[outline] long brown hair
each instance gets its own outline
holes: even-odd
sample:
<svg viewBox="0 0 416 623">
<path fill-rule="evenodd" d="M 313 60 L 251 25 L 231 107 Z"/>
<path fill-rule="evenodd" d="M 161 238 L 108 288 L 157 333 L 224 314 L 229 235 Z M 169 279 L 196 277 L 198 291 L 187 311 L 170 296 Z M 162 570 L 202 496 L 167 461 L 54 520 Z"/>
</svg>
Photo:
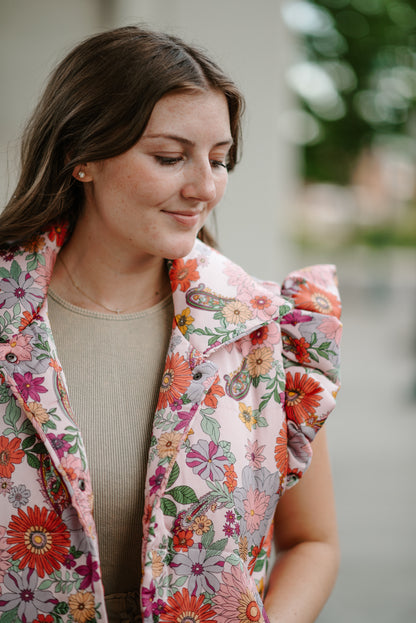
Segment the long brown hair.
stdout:
<svg viewBox="0 0 416 623">
<path fill-rule="evenodd" d="M 21 154 L 21 172 L 16 189 L 0 217 L 0 247 L 5 247 L 33 239 L 50 224 L 58 220 L 67 220 L 72 231 L 83 206 L 83 186 L 71 174 L 77 164 L 111 158 L 128 150 L 137 142 L 143 133 L 155 104 L 167 93 L 187 89 L 219 89 L 225 96 L 228 103 L 233 144 L 229 154 L 228 169 L 232 170 L 237 162 L 241 135 L 241 116 L 244 105 L 243 98 L 237 87 L 205 53 L 197 48 L 186 44 L 177 37 L 133 26 L 128 26 L 94 35 L 75 47 L 55 69 L 24 133 Z M 211 243 L 208 235 L 201 230 L 200 237 Z"/>
</svg>

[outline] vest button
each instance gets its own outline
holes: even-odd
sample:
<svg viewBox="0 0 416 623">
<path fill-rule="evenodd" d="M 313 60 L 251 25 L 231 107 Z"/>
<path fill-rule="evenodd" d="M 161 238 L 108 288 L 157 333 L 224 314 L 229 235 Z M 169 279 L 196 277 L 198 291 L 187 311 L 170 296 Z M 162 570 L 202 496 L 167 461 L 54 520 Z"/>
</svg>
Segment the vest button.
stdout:
<svg viewBox="0 0 416 623">
<path fill-rule="evenodd" d="M 198 372 L 193 374 L 193 380 L 197 381 L 201 379 L 203 375 L 202 374 L 201 372 Z"/>
<path fill-rule="evenodd" d="M 12 352 L 10 352 L 6 354 L 5 359 L 10 363 L 16 363 L 18 359 L 16 355 Z"/>
<path fill-rule="evenodd" d="M 86 488 L 85 480 L 83 479 L 79 479 L 78 484 L 79 489 L 83 492 Z"/>
</svg>

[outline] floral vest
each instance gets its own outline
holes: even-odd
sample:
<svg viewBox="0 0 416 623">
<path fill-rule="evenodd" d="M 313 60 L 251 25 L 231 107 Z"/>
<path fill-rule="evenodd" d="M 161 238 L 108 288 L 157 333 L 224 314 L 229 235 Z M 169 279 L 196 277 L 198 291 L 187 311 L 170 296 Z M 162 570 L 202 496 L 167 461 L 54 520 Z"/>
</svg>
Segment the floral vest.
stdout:
<svg viewBox="0 0 416 623">
<path fill-rule="evenodd" d="M 203 623 L 268 622 L 262 601 L 272 541 L 273 518 L 280 495 L 300 478 L 311 461 L 311 442 L 333 408 L 338 387 L 338 347 L 340 336 L 340 307 L 332 266 L 319 266 L 292 273 L 280 288 L 274 283 L 256 281 L 220 254 L 198 241 L 188 257 L 169 263 L 175 315 L 153 427 L 148 459 L 143 526 L 141 608 L 144 623 L 173 623 L 185 617 Z M 107 622 L 93 514 L 93 496 L 82 436 L 68 400 L 66 384 L 49 325 L 46 294 L 55 259 L 66 236 L 65 226 L 55 226 L 25 247 L 1 252 L 0 272 L 0 623 Z"/>
</svg>

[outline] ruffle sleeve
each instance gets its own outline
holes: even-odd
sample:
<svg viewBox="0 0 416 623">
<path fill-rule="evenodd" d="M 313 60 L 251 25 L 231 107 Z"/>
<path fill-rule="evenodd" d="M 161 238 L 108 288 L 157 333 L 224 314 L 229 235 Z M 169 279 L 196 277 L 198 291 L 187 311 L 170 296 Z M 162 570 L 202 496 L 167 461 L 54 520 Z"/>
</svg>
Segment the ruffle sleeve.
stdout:
<svg viewBox="0 0 416 623">
<path fill-rule="evenodd" d="M 309 465 L 312 457 L 311 442 L 335 406 L 335 401 L 339 386 L 339 346 L 342 328 L 341 319 L 341 305 L 338 291 L 335 267 L 331 265 L 318 265 L 291 273 L 282 284 L 282 295 L 292 300 L 296 306 L 281 319 L 282 341 L 286 377 L 285 396 L 285 406 L 287 429 L 288 460 L 287 487 L 294 485 Z"/>
</svg>

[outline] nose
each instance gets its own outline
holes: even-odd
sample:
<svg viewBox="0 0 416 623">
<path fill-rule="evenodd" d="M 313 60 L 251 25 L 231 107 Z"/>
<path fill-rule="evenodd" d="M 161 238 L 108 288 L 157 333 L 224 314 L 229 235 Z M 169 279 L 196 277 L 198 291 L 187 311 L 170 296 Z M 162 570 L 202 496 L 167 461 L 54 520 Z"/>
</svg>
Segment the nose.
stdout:
<svg viewBox="0 0 416 623">
<path fill-rule="evenodd" d="M 217 189 L 211 164 L 209 162 L 197 164 L 189 168 L 182 189 L 182 194 L 185 198 L 197 200 L 201 202 L 211 202 L 215 200 L 217 193 Z"/>
</svg>

